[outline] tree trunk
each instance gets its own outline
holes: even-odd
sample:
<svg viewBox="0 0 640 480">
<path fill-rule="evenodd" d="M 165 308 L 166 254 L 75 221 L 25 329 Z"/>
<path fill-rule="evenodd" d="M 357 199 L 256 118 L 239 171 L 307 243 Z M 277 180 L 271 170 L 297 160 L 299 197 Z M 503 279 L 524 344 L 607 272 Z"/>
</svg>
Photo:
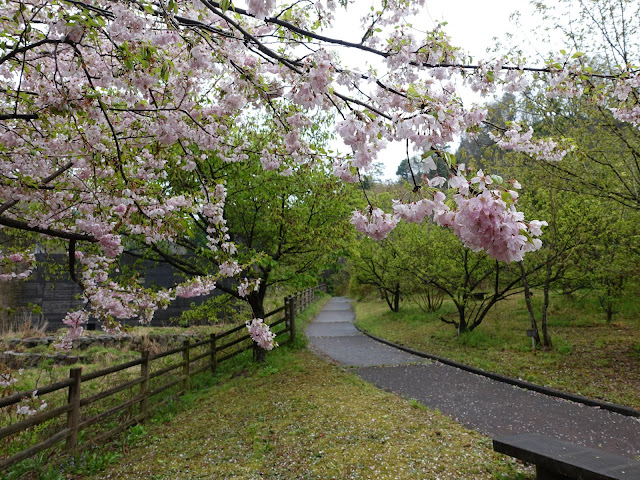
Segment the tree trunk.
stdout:
<svg viewBox="0 0 640 480">
<path fill-rule="evenodd" d="M 387 290 L 383 288 L 380 288 L 380 294 L 383 299 L 384 299 L 391 311 L 394 311 L 392 302 L 391 301 L 388 294 Z"/>
<path fill-rule="evenodd" d="M 396 283 L 394 294 L 394 308 L 392 309 L 395 313 L 399 311 L 400 293 L 400 287 L 399 283 Z"/>
<path fill-rule="evenodd" d="M 536 320 L 534 311 L 531 300 L 531 291 L 530 291 L 526 275 L 524 264 L 521 260 L 517 263 L 519 264 L 523 286 L 525 299 L 531 323 L 531 328 L 534 333 L 533 337 L 535 341 L 535 345 L 541 345 L 540 336 Z"/>
<path fill-rule="evenodd" d="M 266 359 L 266 354 L 267 350 L 264 349 L 254 342 L 253 347 L 253 357 L 255 361 L 260 363 L 264 363 Z"/>
<path fill-rule="evenodd" d="M 253 291 L 248 295 L 247 300 L 252 310 L 252 313 L 255 319 L 256 318 L 264 319 L 264 298 L 266 291 L 261 288 L 257 291 Z"/>
<path fill-rule="evenodd" d="M 545 281 L 543 289 L 544 297 L 542 309 L 542 316 L 541 321 L 542 325 L 543 339 L 542 344 L 544 348 L 551 349 L 552 347 L 552 342 L 550 334 L 548 330 L 548 325 L 547 321 L 548 315 L 548 308 L 550 300 L 549 297 L 550 284 L 552 275 L 551 263 L 547 260 Z"/>
<path fill-rule="evenodd" d="M 458 329 L 458 335 L 459 335 L 468 331 L 469 331 L 467 322 L 465 316 L 465 305 L 461 303 L 458 307 L 459 320 Z"/>
</svg>

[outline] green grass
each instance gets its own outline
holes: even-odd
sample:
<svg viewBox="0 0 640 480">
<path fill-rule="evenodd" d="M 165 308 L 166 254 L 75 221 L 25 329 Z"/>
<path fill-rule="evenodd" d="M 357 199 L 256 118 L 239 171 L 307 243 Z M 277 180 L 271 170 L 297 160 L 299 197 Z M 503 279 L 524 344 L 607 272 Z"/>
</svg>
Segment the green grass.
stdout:
<svg viewBox="0 0 640 480">
<path fill-rule="evenodd" d="M 178 478 L 199 479 L 413 479 L 417 478 L 476 479 L 532 479 L 532 471 L 492 451 L 490 440 L 466 429 L 444 416 L 391 394 L 381 391 L 339 368 L 329 365 L 307 351 L 282 348 L 269 354 L 265 366 L 251 365 L 193 398 L 189 410 L 181 411 L 167 423 L 149 426 L 147 435 L 139 446 L 98 475 L 86 478 L 150 479 L 165 480 Z"/>
<path fill-rule="evenodd" d="M 456 312 L 453 304 L 446 302 L 440 311 L 426 314 L 410 303 L 405 303 L 397 313 L 391 312 L 383 301 L 368 300 L 355 303 L 357 325 L 375 335 L 412 348 L 451 359 L 490 371 L 552 387 L 565 391 L 633 407 L 640 408 L 640 321 L 638 304 L 630 301 L 624 302 L 622 312 L 611 324 L 607 325 L 592 299 L 586 297 L 566 298 L 558 296 L 553 298 L 550 310 L 549 324 L 554 348 L 550 351 L 532 351 L 530 338 L 526 337 L 526 330 L 531 327 L 523 299 L 513 298 L 497 305 L 480 326 L 472 332 L 457 336 L 455 328 L 440 321 L 440 315 L 455 319 Z"/>
</svg>

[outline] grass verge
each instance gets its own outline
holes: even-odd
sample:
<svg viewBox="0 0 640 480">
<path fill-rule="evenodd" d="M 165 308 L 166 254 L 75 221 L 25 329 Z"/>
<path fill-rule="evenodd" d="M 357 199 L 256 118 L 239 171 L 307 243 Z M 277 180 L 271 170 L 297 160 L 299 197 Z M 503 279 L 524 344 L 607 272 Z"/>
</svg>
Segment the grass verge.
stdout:
<svg viewBox="0 0 640 480">
<path fill-rule="evenodd" d="M 636 313 L 619 318 L 613 323 L 607 325 L 594 311 L 593 306 L 570 300 L 559 298 L 552 304 L 549 321 L 554 347 L 551 351 L 532 351 L 531 342 L 525 331 L 530 328 L 524 301 L 513 298 L 497 305 L 480 326 L 472 332 L 457 336 L 454 328 L 441 322 L 438 317 L 454 312 L 453 306 L 445 303 L 439 312 L 426 314 L 411 303 L 405 304 L 398 313 L 391 312 L 384 302 L 375 300 L 355 302 L 356 324 L 372 334 L 411 348 L 454 360 L 489 371 L 525 380 L 569 392 L 640 409 L 640 319 Z"/>
<path fill-rule="evenodd" d="M 532 470 L 492 451 L 490 440 L 417 403 L 379 390 L 340 368 L 328 364 L 304 349 L 305 339 L 299 334 L 293 345 L 281 347 L 269 353 L 265 364 L 239 363 L 230 364 L 213 379 L 214 384 L 201 391 L 183 396 L 178 409 L 144 426 L 147 432 L 135 448 L 122 453 L 115 463 L 98 474 L 81 478 L 102 479 L 135 479 L 144 478 L 156 480 L 183 479 L 399 479 L 479 479 L 524 480 L 533 478 Z M 298 331 L 303 333 L 305 324 L 322 306 L 317 304 L 303 314 Z"/>
</svg>

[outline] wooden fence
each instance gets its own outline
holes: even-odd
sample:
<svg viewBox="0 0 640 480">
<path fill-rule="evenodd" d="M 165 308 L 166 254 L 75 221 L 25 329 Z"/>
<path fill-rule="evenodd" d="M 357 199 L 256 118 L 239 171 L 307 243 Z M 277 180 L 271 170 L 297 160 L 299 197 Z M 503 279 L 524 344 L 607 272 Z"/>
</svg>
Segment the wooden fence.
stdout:
<svg viewBox="0 0 640 480">
<path fill-rule="evenodd" d="M 245 324 L 225 332 L 212 334 L 206 339 L 192 343 L 186 339 L 180 347 L 154 354 L 142 352 L 140 358 L 83 375 L 82 368 L 72 368 L 68 379 L 40 387 L 35 390 L 20 392 L 0 398 L 1 418 L 17 405 L 36 396 L 41 401 L 49 395 L 53 399 L 47 409 L 4 427 L 0 429 L 0 446 L 5 452 L 0 460 L 0 472 L 11 466 L 59 443 L 65 441 L 64 451 L 74 454 L 93 445 L 98 445 L 127 428 L 148 418 L 151 412 L 177 396 L 189 390 L 191 377 L 207 371 L 215 372 L 219 363 L 252 348 L 254 344 L 245 330 Z M 277 337 L 289 333 L 289 342 L 296 336 L 295 321 L 296 315 L 306 308 L 315 298 L 315 292 L 327 289 L 323 284 L 297 293 L 284 299 L 284 306 L 265 314 L 265 320 Z M 10 443 L 11 436 L 31 431 L 34 445 L 22 445 L 17 452 L 15 448 L 3 448 Z M 99 431 L 91 438 L 80 442 L 79 437 L 86 434 L 90 426 Z M 110 419 L 116 425 L 112 428 L 96 428 Z M 165 395 L 161 401 L 159 394 L 174 388 L 175 395 Z M 114 399 L 114 395 L 123 391 L 127 400 Z M 114 386 L 108 379 L 119 373 Z M 269 323 L 267 318 L 281 317 Z M 125 420 L 118 417 L 125 412 Z M 283 324 L 284 328 L 273 330 Z"/>
</svg>

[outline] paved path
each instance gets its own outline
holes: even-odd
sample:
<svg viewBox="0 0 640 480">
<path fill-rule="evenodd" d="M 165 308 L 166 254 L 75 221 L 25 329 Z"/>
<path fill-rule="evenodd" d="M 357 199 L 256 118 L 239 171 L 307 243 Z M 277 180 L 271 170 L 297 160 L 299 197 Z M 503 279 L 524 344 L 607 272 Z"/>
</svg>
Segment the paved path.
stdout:
<svg viewBox="0 0 640 480">
<path fill-rule="evenodd" d="M 311 349 L 321 356 L 341 365 L 355 368 L 359 376 L 381 388 L 411 398 L 452 417 L 465 425 L 490 437 L 529 432 L 533 432 L 632 457 L 640 457 L 640 419 L 574 403 L 515 387 L 436 362 L 429 361 L 375 341 L 363 335 L 353 325 L 354 315 L 348 298 L 334 297 L 307 328 L 306 332 Z"/>
</svg>

